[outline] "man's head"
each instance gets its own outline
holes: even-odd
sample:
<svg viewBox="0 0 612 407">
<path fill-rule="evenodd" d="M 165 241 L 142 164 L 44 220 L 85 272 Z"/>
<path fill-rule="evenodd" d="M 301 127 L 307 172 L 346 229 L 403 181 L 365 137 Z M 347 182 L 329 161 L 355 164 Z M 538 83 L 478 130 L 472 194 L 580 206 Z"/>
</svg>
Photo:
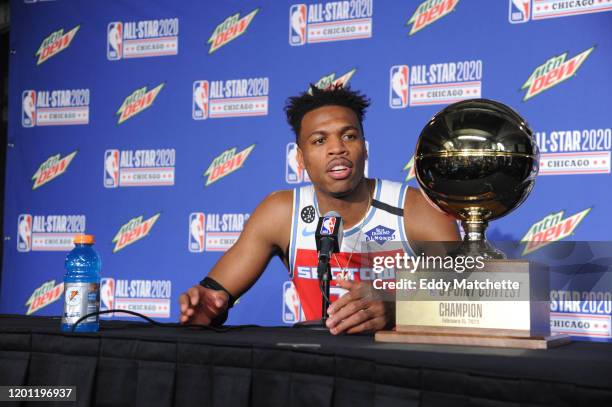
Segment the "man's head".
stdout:
<svg viewBox="0 0 612 407">
<path fill-rule="evenodd" d="M 297 148 L 297 158 L 299 165 L 307 171 L 315 187 L 322 192 L 337 197 L 344 197 L 350 195 L 364 178 L 364 170 L 367 154 L 363 132 L 362 122 L 365 110 L 369 105 L 369 100 L 359 93 L 340 87 L 335 87 L 329 90 L 322 90 L 311 86 L 311 93 L 304 93 L 296 97 L 290 98 L 285 109 L 288 120 L 296 133 Z"/>
<path fill-rule="evenodd" d="M 370 103 L 369 99 L 364 95 L 357 91 L 353 91 L 348 87 L 344 87 L 340 85 L 333 86 L 327 89 L 321 89 L 311 83 L 309 92 L 304 92 L 297 96 L 288 98 L 285 108 L 287 119 L 296 136 L 296 143 L 300 145 L 300 134 L 303 117 L 309 112 L 318 108 L 325 106 L 343 106 L 353 111 L 357 118 L 359 123 L 360 129 L 363 136 L 363 128 L 362 124 L 366 110 Z"/>
</svg>

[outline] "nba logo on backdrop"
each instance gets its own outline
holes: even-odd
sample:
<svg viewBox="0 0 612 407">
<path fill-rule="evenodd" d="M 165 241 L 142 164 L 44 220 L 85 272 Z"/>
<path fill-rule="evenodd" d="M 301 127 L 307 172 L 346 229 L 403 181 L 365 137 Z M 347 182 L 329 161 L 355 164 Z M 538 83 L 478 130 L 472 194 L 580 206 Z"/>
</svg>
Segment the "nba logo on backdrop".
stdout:
<svg viewBox="0 0 612 407">
<path fill-rule="evenodd" d="M 296 5 L 292 5 L 290 9 L 290 20 L 289 41 L 290 45 L 294 46 L 303 45 L 306 43 L 306 24 L 307 10 L 305 4 L 300 4 Z"/>
<path fill-rule="evenodd" d="M 193 87 L 193 105 L 192 116 L 194 120 L 202 120 L 208 118 L 209 100 L 209 82 L 206 80 L 199 80 L 194 82 Z"/>
<path fill-rule="evenodd" d="M 404 108 L 408 106 L 408 66 L 404 65 L 391 66 L 390 73 L 390 91 L 389 104 L 391 108 Z"/>
<path fill-rule="evenodd" d="M 109 310 L 114 309 L 115 301 L 115 280 L 112 278 L 102 278 L 100 286 L 100 311 L 105 311 Z"/>
<path fill-rule="evenodd" d="M 33 90 L 25 90 L 22 95 L 22 127 L 34 127 L 36 124 L 36 92 Z"/>
<path fill-rule="evenodd" d="M 108 24 L 107 31 L 107 58 L 110 60 L 118 60 L 122 58 L 123 36 L 123 24 L 120 22 L 112 22 Z"/>
<path fill-rule="evenodd" d="M 304 168 L 300 166 L 297 160 L 297 144 L 293 142 L 287 143 L 286 154 L 286 182 L 291 184 L 305 182 L 310 182 L 310 178 Z"/>
<path fill-rule="evenodd" d="M 119 183 L 119 150 L 106 150 L 104 156 L 104 187 L 109 188 L 114 188 L 118 187 Z"/>
<path fill-rule="evenodd" d="M 28 214 L 21 214 L 18 218 L 17 250 L 20 252 L 27 252 L 31 250 L 32 236 L 32 216 Z"/>
<path fill-rule="evenodd" d="M 509 19 L 510 23 L 524 23 L 529 21 L 531 12 L 531 0 L 509 0 Z"/>
<path fill-rule="evenodd" d="M 197 253 L 203 252 L 205 248 L 204 234 L 205 226 L 205 217 L 204 213 L 200 212 L 191 213 L 189 219 L 189 243 L 188 247 L 190 252 Z"/>
<path fill-rule="evenodd" d="M 284 323 L 295 323 L 301 321 L 303 312 L 297 291 L 292 281 L 285 281 L 283 284 L 283 308 L 282 319 Z"/>
</svg>

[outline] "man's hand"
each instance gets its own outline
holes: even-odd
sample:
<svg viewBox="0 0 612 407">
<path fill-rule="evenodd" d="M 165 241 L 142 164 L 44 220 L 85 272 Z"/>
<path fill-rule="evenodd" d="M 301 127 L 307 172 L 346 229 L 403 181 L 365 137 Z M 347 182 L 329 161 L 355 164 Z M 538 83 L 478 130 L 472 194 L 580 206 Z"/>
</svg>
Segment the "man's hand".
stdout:
<svg viewBox="0 0 612 407">
<path fill-rule="evenodd" d="M 373 332 L 385 328 L 388 324 L 394 320 L 394 303 L 390 301 L 383 301 L 380 294 L 369 283 L 340 280 L 338 280 L 337 285 L 350 291 L 335 301 L 328 309 L 329 317 L 326 324 L 332 334 L 336 335 L 345 332 L 349 334 L 363 332 Z"/>
<path fill-rule="evenodd" d="M 219 291 L 206 288 L 198 284 L 193 286 L 187 292 L 180 294 L 179 301 L 181 314 L 179 320 L 182 325 L 187 323 L 196 324 L 209 325 L 213 319 L 224 312 L 227 308 L 229 299 L 227 295 L 224 291 Z"/>
</svg>

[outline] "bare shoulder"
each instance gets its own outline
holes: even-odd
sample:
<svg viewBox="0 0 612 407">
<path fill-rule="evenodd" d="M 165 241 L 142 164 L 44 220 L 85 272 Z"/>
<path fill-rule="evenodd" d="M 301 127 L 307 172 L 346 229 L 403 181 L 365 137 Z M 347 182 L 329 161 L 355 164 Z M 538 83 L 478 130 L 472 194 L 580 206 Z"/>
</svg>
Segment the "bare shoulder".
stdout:
<svg viewBox="0 0 612 407">
<path fill-rule="evenodd" d="M 453 218 L 434 207 L 425 197 L 421 191 L 411 187 L 407 190 L 404 206 L 404 223 L 407 236 L 409 240 L 420 241 L 449 241 L 458 240 L 459 238 L 456 222 Z"/>
<path fill-rule="evenodd" d="M 282 249 L 287 246 L 289 241 L 292 217 L 293 199 L 293 190 L 280 190 L 271 193 L 259 204 L 249 219 L 245 231 L 248 236 L 254 235 L 258 239 L 263 239 Z"/>
</svg>

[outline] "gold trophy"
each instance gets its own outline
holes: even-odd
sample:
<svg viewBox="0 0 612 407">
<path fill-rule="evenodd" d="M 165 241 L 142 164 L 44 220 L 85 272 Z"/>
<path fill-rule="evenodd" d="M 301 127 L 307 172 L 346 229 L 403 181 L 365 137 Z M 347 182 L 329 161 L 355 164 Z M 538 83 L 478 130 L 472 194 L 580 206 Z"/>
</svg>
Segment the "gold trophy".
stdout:
<svg viewBox="0 0 612 407">
<path fill-rule="evenodd" d="M 489 221 L 502 217 L 521 205 L 533 188 L 539 167 L 539 151 L 531 130 L 524 119 L 509 107 L 495 101 L 483 99 L 473 99 L 452 104 L 434 116 L 422 131 L 417 145 L 415 157 L 415 171 L 418 182 L 429 201 L 436 207 L 460 220 L 465 233 L 464 243 L 458 252 L 465 254 L 480 254 L 486 258 L 504 259 L 505 255 L 487 242 L 485 232 Z"/>
<path fill-rule="evenodd" d="M 515 111 L 501 103 L 485 99 L 472 99 L 449 105 L 430 120 L 420 134 L 415 155 L 416 177 L 423 193 L 431 204 L 460 221 L 465 232 L 463 242 L 448 254 L 452 258 L 480 256 L 485 267 L 460 274 L 436 267 L 408 271 L 396 269 L 396 281 L 409 280 L 414 282 L 444 280 L 452 284 L 455 288 L 420 290 L 396 290 L 396 331 L 381 331 L 376 334 L 376 340 L 391 342 L 458 344 L 528 348 L 547 348 L 568 342 L 568 337 L 550 337 L 548 271 L 546 267 L 523 260 L 506 260 L 506 256 L 487 242 L 485 235 L 488 222 L 508 214 L 524 201 L 533 188 L 539 167 L 539 151 L 532 132 L 524 119 Z M 499 290 L 468 290 L 485 280 L 507 281 L 518 286 L 505 285 Z"/>
</svg>

